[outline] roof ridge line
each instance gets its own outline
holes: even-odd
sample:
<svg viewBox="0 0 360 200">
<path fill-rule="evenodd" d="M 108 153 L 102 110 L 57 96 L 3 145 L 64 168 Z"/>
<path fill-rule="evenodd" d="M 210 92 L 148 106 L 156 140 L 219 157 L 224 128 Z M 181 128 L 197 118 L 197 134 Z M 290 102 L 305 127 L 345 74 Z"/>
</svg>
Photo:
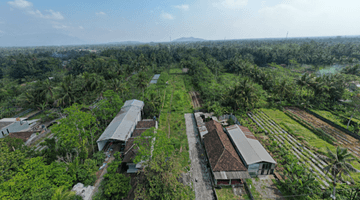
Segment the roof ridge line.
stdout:
<svg viewBox="0 0 360 200">
<path fill-rule="evenodd" d="M 223 155 L 226 149 L 224 143 L 223 145 L 223 141 L 221 139 L 217 130 L 217 125 L 216 127 L 215 120 L 213 123 L 215 127 L 215 129 L 214 130 L 217 136 L 220 141 L 223 148 L 223 152 L 222 153 L 219 157 L 216 162 L 216 164 L 214 168 L 216 168 L 216 167 L 218 163 L 218 162 Z"/>
<path fill-rule="evenodd" d="M 254 149 L 254 146 L 250 143 L 249 139 L 251 138 L 247 138 L 245 133 L 241 130 L 240 126 L 237 128 L 239 128 L 241 132 L 245 137 L 250 146 Z M 257 153 L 258 152 L 254 150 L 255 153 L 258 157 L 259 158 L 261 159 L 261 156 Z M 257 141 L 261 144 L 258 140 L 254 140 L 256 141 Z M 253 140 L 255 139 L 251 139 Z"/>
</svg>

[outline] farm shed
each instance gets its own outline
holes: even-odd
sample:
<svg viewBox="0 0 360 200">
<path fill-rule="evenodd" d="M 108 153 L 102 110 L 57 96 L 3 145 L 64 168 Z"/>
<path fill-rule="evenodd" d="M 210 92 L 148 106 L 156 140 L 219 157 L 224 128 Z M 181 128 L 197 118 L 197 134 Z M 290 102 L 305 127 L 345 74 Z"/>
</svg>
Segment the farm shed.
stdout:
<svg viewBox="0 0 360 200">
<path fill-rule="evenodd" d="M 258 175 L 262 175 L 273 174 L 276 162 L 269 154 L 261 144 L 249 130 L 249 129 L 243 126 L 233 125 L 226 128 L 226 131 L 238 154 L 248 170 L 249 174 L 253 177 L 255 177 Z"/>
<path fill-rule="evenodd" d="M 13 132 L 19 132 L 27 130 L 34 126 L 38 119 L 27 121 L 26 118 L 4 118 L 0 120 L 0 138 L 2 138 L 8 135 Z"/>
<path fill-rule="evenodd" d="M 150 84 L 156 84 L 160 76 L 160 74 L 155 74 L 150 82 Z"/>
<path fill-rule="evenodd" d="M 136 125 L 141 119 L 141 112 L 145 103 L 135 99 L 126 101 L 124 105 L 116 116 L 111 122 L 97 141 L 98 146 L 99 150 L 102 150 L 106 144 L 106 143 L 116 141 L 125 142 L 131 135 Z"/>
<path fill-rule="evenodd" d="M 210 165 L 211 170 L 214 177 L 215 185 L 243 185 L 243 180 L 241 179 L 251 178 L 247 170 L 233 146 L 230 140 L 227 135 L 223 130 L 221 124 L 213 120 L 205 123 L 208 128 L 208 133 L 204 137 L 204 144 L 206 152 Z"/>
<path fill-rule="evenodd" d="M 185 73 L 186 73 L 190 70 L 187 68 L 182 68 L 182 72 Z"/>
</svg>

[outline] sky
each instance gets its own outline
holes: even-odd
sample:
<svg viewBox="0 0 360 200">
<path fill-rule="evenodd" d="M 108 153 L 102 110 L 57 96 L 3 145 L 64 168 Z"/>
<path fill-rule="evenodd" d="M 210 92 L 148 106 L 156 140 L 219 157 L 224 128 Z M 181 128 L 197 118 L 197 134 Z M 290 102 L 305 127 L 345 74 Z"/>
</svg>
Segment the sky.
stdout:
<svg viewBox="0 0 360 200">
<path fill-rule="evenodd" d="M 27 34 L 62 34 L 78 38 L 89 43 L 102 43 L 128 41 L 153 42 L 163 42 L 183 37 L 194 37 L 210 40 L 261 38 L 275 38 L 286 37 L 287 32 L 289 37 L 337 36 L 342 35 L 360 35 L 360 26 L 358 25 L 360 17 L 360 0 L 354 0 L 240 0 L 175 0 L 171 1 L 155 0 L 76 0 L 28 0 L 0 0 L 0 37 L 5 35 L 21 37 Z"/>
</svg>

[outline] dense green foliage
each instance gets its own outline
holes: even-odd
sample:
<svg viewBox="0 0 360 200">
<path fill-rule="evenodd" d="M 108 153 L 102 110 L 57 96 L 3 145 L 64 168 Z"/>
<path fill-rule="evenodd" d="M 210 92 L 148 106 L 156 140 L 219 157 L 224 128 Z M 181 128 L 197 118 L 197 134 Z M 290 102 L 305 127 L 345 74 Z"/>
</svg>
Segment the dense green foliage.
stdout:
<svg viewBox="0 0 360 200">
<path fill-rule="evenodd" d="M 0 140 L 0 198 L 5 199 L 56 199 L 71 195 L 68 191 L 77 181 L 92 186 L 96 178 L 95 173 L 104 160 L 104 153 L 97 152 L 95 142 L 118 112 L 125 101 L 131 99 L 139 99 L 145 101 L 142 118 L 159 118 L 159 128 L 156 135 L 153 153 L 144 139 L 152 141 L 155 136 L 153 132 L 147 131 L 144 135 L 151 138 L 140 137 L 136 144 L 141 145 L 138 161 L 145 160 L 146 164 L 143 173 L 141 187 L 137 187 L 136 195 L 145 199 L 194 199 L 191 188 L 179 182 L 180 174 L 187 170 L 190 162 L 185 130 L 184 113 L 193 112 L 188 91 L 199 91 L 203 104 L 201 108 L 219 115 L 226 113 L 235 113 L 240 116 L 255 108 L 291 106 L 329 110 L 349 120 L 349 130 L 355 131 L 359 113 L 356 86 L 349 84 L 360 80 L 359 76 L 360 42 L 358 38 L 312 39 L 266 40 L 210 41 L 189 44 L 177 43 L 154 44 L 134 46 L 88 46 L 81 49 L 96 49 L 98 53 L 90 53 L 86 51 L 78 51 L 79 47 L 21 48 L 0 49 L 0 118 L 13 116 L 19 113 L 18 108 L 29 108 L 45 111 L 40 116 L 44 122 L 64 116 L 51 130 L 57 138 L 47 139 L 41 144 L 48 147 L 39 153 L 24 146 L 22 141 L 6 138 Z M 299 165 L 295 163 L 294 158 L 286 157 L 286 163 L 282 163 L 287 170 L 285 175 L 290 178 L 279 185 L 291 195 L 310 192 L 317 193 L 317 183 L 310 174 Z M 106 199 L 118 199 L 128 195 L 130 179 L 122 175 L 119 168 L 121 162 L 118 156 L 109 166 L 101 196 Z M 330 67 L 340 67 L 336 74 L 319 74 L 318 70 Z M 151 78 L 156 73 L 161 73 L 158 83 L 149 85 Z M 181 75 L 181 68 L 189 68 L 188 75 Z M 351 99 L 353 103 L 338 103 L 342 99 Z M 286 156 L 286 152 L 279 151 L 279 155 Z M 327 136 L 323 135 L 324 140 L 332 141 Z"/>
</svg>

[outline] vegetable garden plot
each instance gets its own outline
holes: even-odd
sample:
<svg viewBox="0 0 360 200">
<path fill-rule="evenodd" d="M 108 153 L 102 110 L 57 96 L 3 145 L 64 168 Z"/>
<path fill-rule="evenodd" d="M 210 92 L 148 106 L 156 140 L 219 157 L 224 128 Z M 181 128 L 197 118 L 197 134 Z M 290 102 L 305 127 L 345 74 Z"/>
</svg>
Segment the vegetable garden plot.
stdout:
<svg viewBox="0 0 360 200">
<path fill-rule="evenodd" d="M 284 109 L 289 112 L 293 114 L 294 114 L 304 120 L 311 124 L 316 128 L 320 128 L 321 129 L 326 133 L 332 136 L 337 140 L 336 142 L 341 146 L 348 149 L 354 155 L 360 158 L 359 140 L 358 140 L 334 127 L 325 122 L 310 114 L 305 111 L 295 107 L 288 107 Z"/>
<path fill-rule="evenodd" d="M 273 140 L 279 142 L 281 147 L 284 147 L 295 155 L 299 161 L 307 166 L 309 171 L 313 172 L 313 173 L 317 179 L 322 184 L 322 188 L 328 187 L 331 180 L 329 176 L 324 174 L 322 170 L 326 163 L 320 159 L 317 155 L 312 152 L 306 147 L 299 142 L 276 123 L 267 116 L 264 112 L 260 111 L 248 112 L 248 116 L 259 126 L 265 130 L 273 136 Z"/>
</svg>

